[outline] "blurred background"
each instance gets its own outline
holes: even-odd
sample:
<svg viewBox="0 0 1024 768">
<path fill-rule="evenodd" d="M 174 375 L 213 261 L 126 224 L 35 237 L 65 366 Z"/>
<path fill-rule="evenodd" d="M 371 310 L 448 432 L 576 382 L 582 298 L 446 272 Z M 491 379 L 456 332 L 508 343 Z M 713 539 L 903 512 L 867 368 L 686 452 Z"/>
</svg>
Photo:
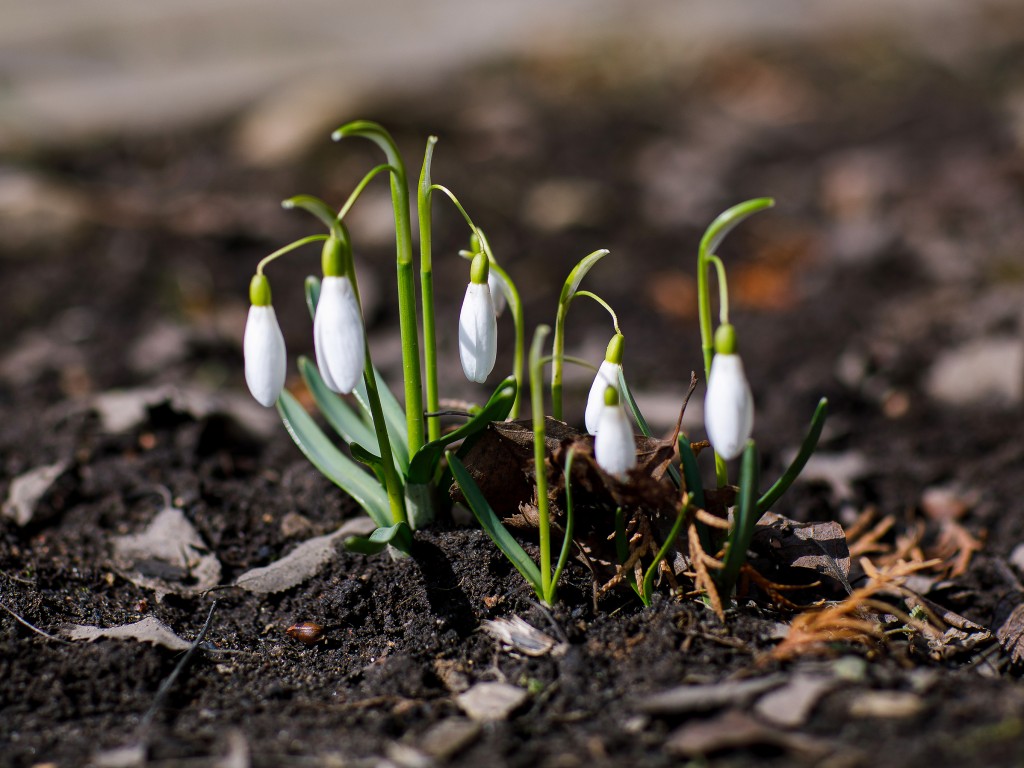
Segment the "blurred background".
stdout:
<svg viewBox="0 0 1024 768">
<path fill-rule="evenodd" d="M 595 0 L 403 3 L 394 0 L 165 2 L 0 0 L 0 352 L 0 398 L 11 411 L 88 397 L 107 389 L 177 383 L 243 395 L 240 348 L 248 280 L 259 257 L 319 226 L 279 207 L 280 199 L 305 191 L 337 204 L 378 159 L 370 145 L 330 143 L 329 131 L 351 118 L 377 119 L 393 130 L 414 176 L 428 134 L 440 135 L 433 176 L 460 196 L 527 297 L 528 325 L 551 321 L 560 284 L 575 261 L 600 246 L 613 250 L 587 281 L 619 309 L 637 389 L 654 423 L 671 425 L 691 368 L 700 367 L 692 264 L 700 232 L 719 211 L 747 197 L 773 195 L 779 207 L 742 227 L 722 251 L 730 266 L 735 316 L 764 423 L 779 427 L 763 439 L 786 446 L 822 391 L 881 418 L 902 419 L 949 407 L 1018 408 L 1024 396 L 1024 352 L 1020 331 L 1024 266 L 1024 3 L 1005 0 L 802 0 L 629 3 Z M 352 212 L 351 225 L 368 295 L 367 311 L 377 363 L 394 376 L 399 362 L 388 195 L 384 183 L 373 185 Z M 460 380 L 452 329 L 467 276 L 457 252 L 468 235 L 458 216 L 440 200 L 434 205 L 444 378 L 452 397 L 484 396 Z M 310 323 L 302 304 L 301 279 L 319 265 L 314 253 L 278 262 L 269 270 L 292 358 L 311 351 Z M 598 361 L 612 330 L 600 309 L 581 304 L 570 320 L 570 352 Z M 580 372 L 569 383 L 584 392 L 590 374 Z"/>
</svg>

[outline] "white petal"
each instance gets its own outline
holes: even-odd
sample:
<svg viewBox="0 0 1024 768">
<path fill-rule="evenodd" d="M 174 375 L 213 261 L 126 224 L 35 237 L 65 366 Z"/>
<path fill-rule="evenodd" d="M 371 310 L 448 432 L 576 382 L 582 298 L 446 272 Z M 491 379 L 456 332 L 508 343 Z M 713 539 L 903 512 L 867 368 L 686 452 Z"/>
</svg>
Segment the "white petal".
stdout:
<svg viewBox="0 0 1024 768">
<path fill-rule="evenodd" d="M 363 372 L 365 361 L 365 342 L 363 321 L 351 282 L 347 277 L 326 277 L 322 279 L 320 296 L 314 320 L 314 341 L 318 366 L 327 386 L 336 392 L 349 393 L 356 387 Z"/>
<path fill-rule="evenodd" d="M 705 425 L 709 440 L 717 453 L 725 459 L 733 459 L 741 454 L 752 432 L 754 415 L 752 394 L 744 372 L 743 364 L 739 356 L 734 354 L 718 354 L 713 358 L 705 402 Z"/>
<path fill-rule="evenodd" d="M 622 366 L 605 360 L 600 366 L 589 393 L 585 414 L 585 425 L 589 434 L 596 435 L 598 431 L 598 425 L 601 413 L 605 406 L 604 397 L 606 388 L 611 385 L 616 391 L 621 393 L 619 389 L 619 372 Z"/>
<path fill-rule="evenodd" d="M 244 333 L 243 346 L 246 382 L 253 397 L 263 406 L 270 407 L 276 402 L 283 388 L 286 376 L 286 354 L 285 343 L 273 307 L 269 306 L 250 306 Z"/>
<path fill-rule="evenodd" d="M 598 430 L 595 439 L 595 457 L 599 466 L 610 475 L 620 477 L 637 464 L 635 441 L 631 425 L 622 406 L 618 404 L 613 406 L 603 405 L 598 423 Z"/>
<path fill-rule="evenodd" d="M 504 311 L 507 304 L 505 280 L 493 269 L 489 271 L 488 284 L 494 307 L 494 311 L 495 317 L 500 317 Z"/>
<path fill-rule="evenodd" d="M 462 365 L 467 379 L 479 383 L 483 383 L 493 368 L 496 360 L 497 336 L 497 325 L 491 293 L 486 284 L 469 283 L 460 315 L 459 328 L 459 348 Z"/>
</svg>

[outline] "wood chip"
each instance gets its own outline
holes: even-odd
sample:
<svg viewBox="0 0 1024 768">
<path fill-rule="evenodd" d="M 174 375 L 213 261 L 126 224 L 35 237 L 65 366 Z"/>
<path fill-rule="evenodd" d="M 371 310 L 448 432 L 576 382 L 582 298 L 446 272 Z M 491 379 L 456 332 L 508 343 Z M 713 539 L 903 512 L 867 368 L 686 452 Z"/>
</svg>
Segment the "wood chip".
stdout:
<svg viewBox="0 0 1024 768">
<path fill-rule="evenodd" d="M 738 749 L 764 745 L 773 746 L 812 759 L 820 759 L 832 751 L 831 747 L 823 742 L 809 737 L 786 733 L 776 728 L 763 725 L 748 714 L 735 710 L 730 710 L 710 720 L 690 721 L 671 734 L 666 741 L 665 749 L 675 756 L 695 758 L 732 749 Z"/>
<path fill-rule="evenodd" d="M 667 715 L 710 711 L 728 706 L 741 706 L 758 696 L 783 684 L 786 679 L 784 675 L 772 675 L 750 679 L 720 682 L 711 684 L 680 686 L 636 700 L 635 705 L 637 709 L 650 714 Z"/>
<path fill-rule="evenodd" d="M 424 753 L 440 761 L 445 761 L 449 760 L 464 750 L 476 740 L 481 732 L 481 727 L 479 723 L 459 717 L 450 717 L 430 727 L 422 737 L 419 746 Z"/>
<path fill-rule="evenodd" d="M 755 714 L 761 719 L 771 724 L 792 729 L 805 723 L 819 700 L 838 685 L 837 679 L 816 675 L 797 673 L 782 687 L 768 693 L 759 699 L 754 709 Z"/>
<path fill-rule="evenodd" d="M 924 702 L 918 695 L 909 692 L 891 691 L 868 691 L 856 695 L 850 702 L 848 712 L 851 717 L 860 718 L 869 718 L 892 719 L 912 717 L 924 710 Z"/>
<path fill-rule="evenodd" d="M 486 722 L 506 720 L 512 713 L 526 701 L 528 694 L 526 690 L 509 684 L 497 682 L 484 682 L 473 685 L 470 689 L 456 697 L 456 703 L 473 721 Z"/>
<path fill-rule="evenodd" d="M 534 627 L 517 615 L 509 619 L 501 618 L 494 620 L 485 620 L 482 624 L 482 629 L 487 633 L 499 641 L 508 649 L 533 657 L 540 657 L 558 649 L 556 641 L 548 635 Z"/>
</svg>

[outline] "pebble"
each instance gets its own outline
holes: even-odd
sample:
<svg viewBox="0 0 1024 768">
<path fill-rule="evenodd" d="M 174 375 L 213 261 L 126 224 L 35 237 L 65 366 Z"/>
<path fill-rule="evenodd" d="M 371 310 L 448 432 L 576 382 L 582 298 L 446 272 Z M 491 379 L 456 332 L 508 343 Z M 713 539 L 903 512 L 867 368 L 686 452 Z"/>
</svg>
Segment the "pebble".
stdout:
<svg viewBox="0 0 1024 768">
<path fill-rule="evenodd" d="M 447 761 L 465 749 L 477 739 L 481 731 L 481 726 L 477 723 L 460 717 L 450 717 L 430 727 L 423 736 L 419 746 L 424 753 L 438 760 Z"/>
<path fill-rule="evenodd" d="M 1002 407 L 1024 403 L 1024 343 L 1019 337 L 1002 336 L 979 339 L 941 353 L 932 365 L 925 378 L 924 389 L 931 398 L 945 405 L 962 406 L 970 405 Z"/>
<path fill-rule="evenodd" d="M 848 710 L 851 717 L 860 718 L 879 718 L 884 720 L 911 717 L 921 712 L 924 708 L 924 701 L 914 693 L 893 691 L 867 691 L 857 695 L 851 700 Z"/>
</svg>

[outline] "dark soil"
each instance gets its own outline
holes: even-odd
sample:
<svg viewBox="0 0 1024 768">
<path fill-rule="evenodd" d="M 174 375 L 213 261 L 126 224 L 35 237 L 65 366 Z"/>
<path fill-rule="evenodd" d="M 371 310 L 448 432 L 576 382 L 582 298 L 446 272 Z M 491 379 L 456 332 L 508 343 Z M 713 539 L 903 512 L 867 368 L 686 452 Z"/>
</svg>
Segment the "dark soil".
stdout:
<svg viewBox="0 0 1024 768">
<path fill-rule="evenodd" d="M 125 431 L 106 429 L 89 403 L 110 389 L 186 383 L 244 399 L 240 347 L 246 285 L 259 257 L 314 229 L 312 221 L 277 209 L 279 198 L 304 191 L 337 201 L 377 159 L 368 145 L 318 146 L 299 165 L 277 170 L 245 169 L 231 159 L 231 124 L 200 133 L 131 140 L 23 159 L 23 170 L 48 184 L 45 221 L 24 220 L 0 242 L 5 346 L 0 364 L 0 493 L 23 473 L 61 460 L 68 465 L 24 526 L 0 521 L 0 763 L 11 766 L 113 764 L 110 750 L 142 742 L 147 764 L 258 765 L 426 765 L 438 722 L 464 718 L 454 695 L 478 681 L 504 681 L 530 691 L 527 701 L 506 719 L 476 727 L 434 762 L 456 765 L 673 765 L 686 760 L 673 733 L 739 713 L 774 733 L 722 741 L 695 765 L 1013 765 L 1024 760 L 1024 690 L 995 639 L 939 658 L 899 633 L 883 644 L 839 643 L 784 663 L 769 657 L 794 613 L 762 597 L 741 601 L 722 624 L 702 603 L 660 593 L 646 610 L 627 593 L 612 593 L 593 607 L 589 572 L 572 563 L 555 609 L 548 612 L 480 530 L 456 525 L 418 532 L 412 559 L 345 553 L 303 586 L 265 597 L 226 588 L 201 597 L 157 596 L 127 580 L 112 562 L 111 539 L 144 528 L 170 495 L 221 563 L 223 585 L 358 514 L 354 504 L 305 462 L 283 431 L 218 409 L 199 414 L 159 401 Z M 551 322 L 560 284 L 575 261 L 600 246 L 613 252 L 586 281 L 617 308 L 627 340 L 626 367 L 638 392 L 681 394 L 700 358 L 692 274 L 698 235 L 719 210 L 748 197 L 773 195 L 779 207 L 740 227 L 725 247 L 744 359 L 754 390 L 765 477 L 779 473 L 820 396 L 830 397 L 832 414 L 821 451 L 861 462 L 860 469 L 795 486 L 775 510 L 794 519 L 852 521 L 869 507 L 896 520 L 885 547 L 922 524 L 935 531 L 921 500 L 938 487 L 967 502 L 961 525 L 985 543 L 963 576 L 930 582 L 930 599 L 994 632 L 1022 599 L 1010 557 L 1024 532 L 1024 455 L 1020 400 L 980 397 L 956 406 L 928 393 L 927 374 L 941 352 L 971 340 L 1019 337 L 1024 273 L 1024 165 L 1009 106 L 1024 93 L 1024 49 L 1003 44 L 956 67 L 875 39 L 724 54 L 668 73 L 578 61 L 506 62 L 366 115 L 391 127 L 414 168 L 427 134 L 440 134 L 433 177 L 458 193 L 527 297 L 528 323 Z M 643 702 L 669 687 L 772 674 L 814 674 L 833 682 L 805 717 L 787 728 L 769 726 L 752 699 L 699 711 L 649 714 Z M 160 700 L 157 692 L 182 655 L 143 643 L 109 640 L 70 644 L 39 636 L 12 614 L 53 635 L 68 623 L 112 627 L 155 615 L 190 642 L 196 637 L 217 600 L 205 643 Z M 351 223 L 361 267 L 378 284 L 370 331 L 379 364 L 396 383 L 397 310 L 390 300 L 392 246 L 361 232 L 358 218 Z M 435 217 L 440 328 L 452 327 L 466 278 L 461 222 L 439 202 Z M 270 269 L 291 358 L 311 350 L 300 280 L 317 265 L 314 256 L 283 261 Z M 482 620 L 516 614 L 568 646 L 538 659 L 510 653 L 480 629 Z M 603 315 L 580 304 L 570 318 L 570 348 L 596 358 L 611 332 Z M 441 340 L 447 393 L 480 399 L 458 376 L 452 333 Z M 322 640 L 308 647 L 285 632 L 305 620 L 325 626 Z M 581 419 L 585 382 L 569 392 Z M 890 707 L 864 712 L 869 691 Z"/>
</svg>

